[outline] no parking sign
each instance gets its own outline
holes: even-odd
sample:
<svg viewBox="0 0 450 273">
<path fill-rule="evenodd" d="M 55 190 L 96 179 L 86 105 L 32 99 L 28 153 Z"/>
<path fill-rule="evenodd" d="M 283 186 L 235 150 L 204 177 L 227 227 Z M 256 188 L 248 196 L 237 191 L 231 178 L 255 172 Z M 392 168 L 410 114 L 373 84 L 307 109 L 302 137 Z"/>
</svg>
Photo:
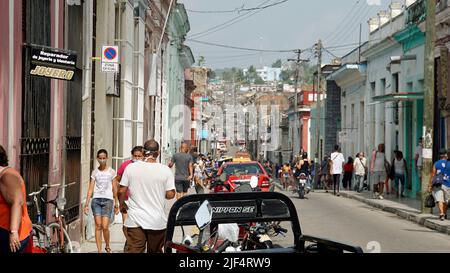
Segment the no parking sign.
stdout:
<svg viewBox="0 0 450 273">
<path fill-rule="evenodd" d="M 105 72 L 118 72 L 119 66 L 118 68 L 118 63 L 119 55 L 118 46 L 103 46 L 102 49 L 102 71 Z"/>
</svg>

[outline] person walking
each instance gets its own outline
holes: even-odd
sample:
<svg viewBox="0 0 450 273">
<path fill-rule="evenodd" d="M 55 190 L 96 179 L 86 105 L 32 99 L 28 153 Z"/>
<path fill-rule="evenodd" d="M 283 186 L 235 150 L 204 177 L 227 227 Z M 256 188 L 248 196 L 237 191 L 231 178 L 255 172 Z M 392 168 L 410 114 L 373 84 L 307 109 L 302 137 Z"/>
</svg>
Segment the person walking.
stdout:
<svg viewBox="0 0 450 273">
<path fill-rule="evenodd" d="M 322 184 L 322 188 L 328 193 L 330 181 L 331 179 L 331 171 L 330 167 L 331 163 L 329 158 L 328 155 L 325 155 L 320 167 L 320 183 Z"/>
<path fill-rule="evenodd" d="M 121 212 L 129 214 L 124 224 L 127 228 L 127 239 L 128 244 L 127 253 L 144 253 L 146 249 L 148 253 L 162 253 L 164 245 L 167 222 L 167 215 L 165 209 L 166 200 L 172 200 L 175 196 L 175 178 L 171 170 L 168 166 L 161 164 L 156 161 L 160 154 L 160 150 L 159 143 L 154 140 L 148 140 L 144 145 L 145 152 L 144 161 L 139 161 L 132 164 L 127 167 L 123 175 L 118 193 Z M 128 202 L 125 202 L 125 195 L 128 190 L 130 191 Z"/>
<path fill-rule="evenodd" d="M 343 170 L 345 162 L 345 159 L 343 155 L 340 151 L 340 149 L 339 145 L 335 145 L 334 150 L 334 151 L 331 155 L 331 162 L 332 160 L 331 167 L 331 173 L 333 177 L 333 189 L 334 195 L 340 196 L 339 190 L 340 184 L 340 177 L 342 173 L 343 175 Z"/>
<path fill-rule="evenodd" d="M 32 223 L 28 214 L 26 202 L 26 193 L 25 184 L 23 179 L 19 172 L 8 166 L 8 158 L 5 150 L 0 144 L 0 254 L 21 253 L 29 252 L 26 250 L 31 239 Z"/>
<path fill-rule="evenodd" d="M 176 169 L 175 174 L 175 185 L 177 194 L 176 195 L 177 200 L 186 195 L 190 186 L 190 182 L 193 178 L 193 161 L 194 163 L 193 157 L 189 152 L 189 146 L 185 143 L 183 143 L 180 148 L 180 152 L 175 154 L 172 158 L 169 164 L 169 168 L 171 168 L 175 165 Z"/>
<path fill-rule="evenodd" d="M 378 149 L 373 152 L 371 164 L 371 169 L 373 184 L 373 188 L 374 198 L 384 199 L 383 195 L 384 185 L 388 175 L 390 171 L 390 166 L 386 159 L 385 152 L 385 148 L 384 144 L 379 144 Z"/>
<path fill-rule="evenodd" d="M 352 157 L 348 157 L 348 161 L 347 162 L 344 166 L 344 174 L 342 182 L 343 184 L 344 190 L 345 188 L 348 192 L 352 187 L 352 182 L 354 167 L 353 162 L 354 164 L 354 161 Z"/>
<path fill-rule="evenodd" d="M 131 151 L 132 159 L 130 160 L 124 161 L 119 168 L 117 172 L 117 174 L 113 181 L 116 190 L 114 194 L 116 200 L 118 200 L 117 193 L 121 179 L 126 168 L 131 164 L 135 162 L 143 160 L 144 154 L 144 147 L 142 146 L 135 146 Z M 126 213 L 121 213 L 122 217 L 122 223 L 126 223 L 125 222 L 127 215 Z M 126 228 L 123 224 L 123 232 L 126 238 Z M 128 191 L 125 197 L 125 201 L 128 200 Z M 125 243 L 125 249 L 127 246 L 127 240 Z"/>
<path fill-rule="evenodd" d="M 450 165 L 448 161 L 448 157 L 447 150 L 443 149 L 440 152 L 440 159 L 434 163 L 428 187 L 428 192 L 432 194 L 438 206 L 440 214 L 439 218 L 443 222 L 447 217 L 448 204 L 450 200 Z"/>
<path fill-rule="evenodd" d="M 204 167 L 205 169 L 204 162 L 201 154 L 200 156 L 197 161 L 197 162 L 194 163 L 194 177 L 195 189 L 197 194 L 204 194 Z"/>
<path fill-rule="evenodd" d="M 419 177 L 419 181 L 421 184 L 422 179 L 423 161 L 422 153 L 423 149 L 423 139 L 422 137 L 418 139 L 418 144 L 416 148 L 415 159 L 415 168 L 417 173 Z"/>
<path fill-rule="evenodd" d="M 404 195 L 405 183 L 408 172 L 406 160 L 404 159 L 403 154 L 401 151 L 395 151 L 395 157 L 392 164 L 394 176 L 395 185 L 397 189 L 397 194 L 396 192 L 397 197 L 402 196 L 400 197 L 405 197 Z"/>
<path fill-rule="evenodd" d="M 96 229 L 95 234 L 95 238 L 98 252 L 102 253 L 102 234 L 105 241 L 105 250 L 107 253 L 111 253 L 110 242 L 110 234 L 109 227 L 111 219 L 113 216 L 113 212 L 118 215 L 119 211 L 118 201 L 114 199 L 116 190 L 113 180 L 116 176 L 116 171 L 107 165 L 108 153 L 106 150 L 102 149 L 97 152 L 97 160 L 99 164 L 98 168 L 92 171 L 92 173 L 84 209 L 85 214 L 87 215 L 89 211 L 89 203 L 92 196 L 92 200 L 91 207 L 95 222 Z"/>
<path fill-rule="evenodd" d="M 358 192 L 362 192 L 364 187 L 364 183 L 367 172 L 367 161 L 365 157 L 363 152 L 359 152 L 361 153 L 358 153 L 354 162 L 355 178 L 356 180 L 354 189 L 358 191 Z"/>
<path fill-rule="evenodd" d="M 292 174 L 291 168 L 289 163 L 285 163 L 283 167 L 280 169 L 280 173 L 282 185 L 284 190 L 287 190 L 290 183 L 291 177 L 291 172 Z"/>
</svg>

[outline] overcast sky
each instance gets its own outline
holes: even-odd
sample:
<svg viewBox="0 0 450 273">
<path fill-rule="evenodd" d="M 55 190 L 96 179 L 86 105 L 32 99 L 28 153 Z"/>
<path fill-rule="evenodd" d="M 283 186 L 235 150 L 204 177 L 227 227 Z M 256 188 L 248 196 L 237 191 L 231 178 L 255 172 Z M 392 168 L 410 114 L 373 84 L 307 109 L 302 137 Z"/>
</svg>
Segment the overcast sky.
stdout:
<svg viewBox="0 0 450 273">
<path fill-rule="evenodd" d="M 241 47 L 261 49 L 304 49 L 309 48 L 317 42 L 319 38 L 323 40 L 324 47 L 331 47 L 359 43 L 359 26 L 362 22 L 363 35 L 362 42 L 368 40 L 368 19 L 381 10 L 386 10 L 392 0 L 289 0 L 283 3 L 262 10 L 244 11 L 236 11 L 242 7 L 246 9 L 265 6 L 279 2 L 284 0 L 180 0 L 187 10 L 191 26 L 191 30 L 186 38 L 202 41 Z M 207 66 L 212 68 L 237 67 L 247 67 L 252 64 L 258 65 L 271 65 L 278 57 L 284 60 L 294 57 L 293 53 L 260 53 L 248 51 L 235 50 L 199 44 L 188 40 L 186 44 L 190 46 L 197 61 L 199 56 L 205 56 Z M 338 56 L 342 56 L 351 50 L 351 46 L 337 50 L 333 48 L 332 53 Z M 227 13 L 202 13 L 211 11 L 235 11 Z M 223 29 L 218 27 L 210 32 L 202 33 L 206 30 L 222 25 Z M 311 52 L 306 52 L 301 57 L 306 58 L 311 57 Z M 332 57 L 327 52 L 323 57 L 329 61 Z M 228 26 L 222 24 L 233 19 L 237 20 L 229 22 Z M 315 58 L 311 62 L 316 63 Z"/>
</svg>

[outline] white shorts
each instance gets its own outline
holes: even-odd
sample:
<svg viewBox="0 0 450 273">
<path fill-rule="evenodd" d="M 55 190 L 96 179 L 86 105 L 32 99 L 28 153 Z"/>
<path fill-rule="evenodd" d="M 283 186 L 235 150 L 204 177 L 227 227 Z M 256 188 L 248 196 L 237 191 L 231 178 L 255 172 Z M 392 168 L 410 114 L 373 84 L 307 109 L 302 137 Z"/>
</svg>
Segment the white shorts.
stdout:
<svg viewBox="0 0 450 273">
<path fill-rule="evenodd" d="M 433 191 L 432 193 L 434 198 L 436 202 L 443 202 L 448 203 L 450 199 L 450 188 L 444 185 L 443 185 L 439 187 L 433 187 Z"/>
</svg>

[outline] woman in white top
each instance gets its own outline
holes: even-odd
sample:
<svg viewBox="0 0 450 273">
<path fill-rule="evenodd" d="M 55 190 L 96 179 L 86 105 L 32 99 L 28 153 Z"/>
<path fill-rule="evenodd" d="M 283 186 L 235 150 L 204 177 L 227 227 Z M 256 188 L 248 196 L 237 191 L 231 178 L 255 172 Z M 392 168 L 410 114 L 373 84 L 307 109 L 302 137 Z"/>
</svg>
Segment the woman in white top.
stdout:
<svg viewBox="0 0 450 273">
<path fill-rule="evenodd" d="M 84 209 L 85 214 L 87 215 L 89 211 L 89 203 L 91 196 L 93 197 L 91 207 L 94 216 L 96 228 L 95 236 L 98 252 L 101 253 L 102 247 L 102 233 L 106 245 L 105 250 L 109 253 L 111 252 L 110 243 L 110 237 L 109 226 L 111 219 L 113 216 L 113 208 L 115 215 L 119 213 L 118 201 L 114 199 L 117 191 L 113 181 L 116 175 L 115 171 L 107 165 L 108 154 L 106 150 L 102 149 L 97 152 L 97 159 L 99 166 L 97 169 L 93 170 Z"/>
<path fill-rule="evenodd" d="M 395 172 L 395 174 L 394 179 L 397 190 L 397 196 L 398 198 L 400 193 L 401 197 L 404 197 L 404 193 L 405 183 L 407 171 L 407 166 L 406 161 L 403 157 L 403 153 L 400 151 L 396 151 L 395 154 L 396 155 L 394 160 L 393 161 L 393 165 Z M 401 184 L 401 188 L 399 188 L 399 180 Z"/>
</svg>

